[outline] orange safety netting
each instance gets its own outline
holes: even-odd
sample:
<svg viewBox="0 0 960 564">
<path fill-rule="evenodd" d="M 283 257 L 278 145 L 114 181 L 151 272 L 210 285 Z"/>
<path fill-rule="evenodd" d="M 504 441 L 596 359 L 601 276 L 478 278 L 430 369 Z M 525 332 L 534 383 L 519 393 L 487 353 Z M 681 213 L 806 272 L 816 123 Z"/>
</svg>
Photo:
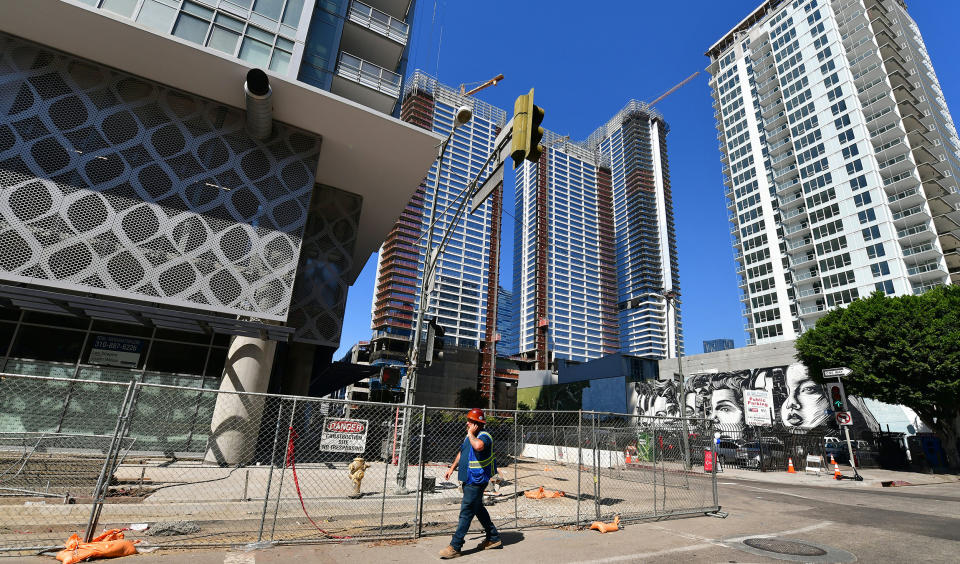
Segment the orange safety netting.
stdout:
<svg viewBox="0 0 960 564">
<path fill-rule="evenodd" d="M 78 534 L 74 534 L 65 542 L 65 549 L 56 554 L 56 559 L 65 564 L 73 564 L 90 559 L 103 558 L 111 558 L 132 555 L 137 553 L 134 543 L 128 540 L 124 540 L 124 535 L 119 529 L 113 529 L 105 532 L 88 543 L 82 542 Z"/>
<path fill-rule="evenodd" d="M 531 499 L 556 498 L 565 497 L 564 491 L 559 491 L 545 490 L 543 485 L 536 490 L 529 490 L 524 492 L 524 496 Z"/>
</svg>

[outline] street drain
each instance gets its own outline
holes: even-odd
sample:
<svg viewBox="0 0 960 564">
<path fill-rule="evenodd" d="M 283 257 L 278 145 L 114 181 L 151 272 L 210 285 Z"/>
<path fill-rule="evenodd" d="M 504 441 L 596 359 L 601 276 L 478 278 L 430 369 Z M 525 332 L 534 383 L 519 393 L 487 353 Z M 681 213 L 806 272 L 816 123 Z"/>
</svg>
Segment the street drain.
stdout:
<svg viewBox="0 0 960 564">
<path fill-rule="evenodd" d="M 810 541 L 780 538 L 768 536 L 758 537 L 731 539 L 725 543 L 727 546 L 752 554 L 778 560 L 809 563 L 842 563 L 855 562 L 857 557 L 849 552 Z"/>
<path fill-rule="evenodd" d="M 815 546 L 796 541 L 784 540 L 773 538 L 750 538 L 743 541 L 744 544 L 753 548 L 784 555 L 803 556 L 822 556 L 827 554 L 827 551 Z"/>
</svg>

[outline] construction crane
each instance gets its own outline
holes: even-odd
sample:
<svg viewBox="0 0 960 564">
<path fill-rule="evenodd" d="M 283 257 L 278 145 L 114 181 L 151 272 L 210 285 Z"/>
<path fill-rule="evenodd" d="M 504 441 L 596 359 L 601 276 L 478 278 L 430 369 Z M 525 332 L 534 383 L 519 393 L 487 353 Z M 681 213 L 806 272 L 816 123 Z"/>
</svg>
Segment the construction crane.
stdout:
<svg viewBox="0 0 960 564">
<path fill-rule="evenodd" d="M 649 107 L 651 107 L 674 92 L 697 76 L 700 71 L 696 71 L 685 79 L 668 90 L 648 104 Z"/>
<path fill-rule="evenodd" d="M 465 96 L 469 96 L 486 88 L 495 85 L 500 81 L 504 79 L 504 74 L 498 74 L 497 76 L 485 82 L 474 88 L 469 91 L 465 91 L 466 86 L 479 83 L 471 83 L 461 84 L 459 87 L 460 94 Z"/>
</svg>

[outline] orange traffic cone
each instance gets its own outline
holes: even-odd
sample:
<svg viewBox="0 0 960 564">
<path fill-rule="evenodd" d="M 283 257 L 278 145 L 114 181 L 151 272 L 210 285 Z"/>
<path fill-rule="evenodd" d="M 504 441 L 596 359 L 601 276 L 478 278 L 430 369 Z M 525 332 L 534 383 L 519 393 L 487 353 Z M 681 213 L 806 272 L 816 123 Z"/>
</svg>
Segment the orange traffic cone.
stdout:
<svg viewBox="0 0 960 564">
<path fill-rule="evenodd" d="M 842 475 L 836 462 L 832 454 L 831 457 L 831 462 L 833 463 L 834 467 L 834 479 L 839 481 L 842 477 Z"/>
<path fill-rule="evenodd" d="M 792 461 L 792 457 L 791 457 L 789 458 L 788 459 L 788 466 L 787 473 L 796 473 L 796 471 L 794 465 Z"/>
<path fill-rule="evenodd" d="M 630 464 L 632 462 L 631 457 L 629 450 L 630 449 L 625 449 L 625 462 L 626 464 Z"/>
</svg>

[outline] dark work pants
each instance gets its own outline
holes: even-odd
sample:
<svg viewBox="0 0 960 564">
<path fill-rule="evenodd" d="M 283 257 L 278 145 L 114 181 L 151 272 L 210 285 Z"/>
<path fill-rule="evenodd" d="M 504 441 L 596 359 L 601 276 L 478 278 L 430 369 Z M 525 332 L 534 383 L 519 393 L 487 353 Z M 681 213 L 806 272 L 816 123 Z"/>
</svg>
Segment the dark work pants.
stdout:
<svg viewBox="0 0 960 564">
<path fill-rule="evenodd" d="M 499 534 L 490 517 L 488 512 L 483 504 L 483 493 L 487 484 L 464 484 L 458 527 L 452 538 L 450 545 L 457 550 L 461 550 L 464 544 L 464 540 L 474 516 L 476 516 L 486 533 L 486 539 L 494 541 L 499 540 Z"/>
</svg>

